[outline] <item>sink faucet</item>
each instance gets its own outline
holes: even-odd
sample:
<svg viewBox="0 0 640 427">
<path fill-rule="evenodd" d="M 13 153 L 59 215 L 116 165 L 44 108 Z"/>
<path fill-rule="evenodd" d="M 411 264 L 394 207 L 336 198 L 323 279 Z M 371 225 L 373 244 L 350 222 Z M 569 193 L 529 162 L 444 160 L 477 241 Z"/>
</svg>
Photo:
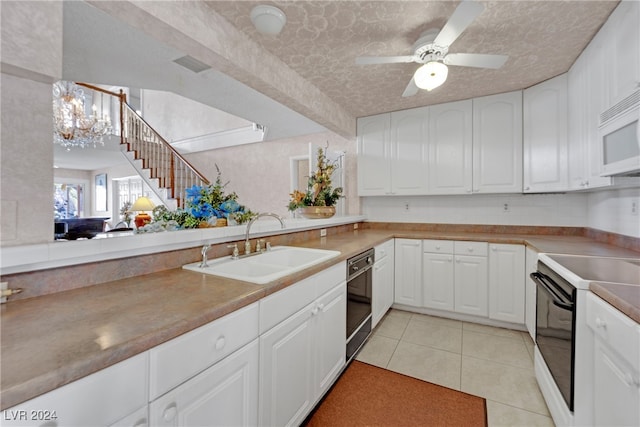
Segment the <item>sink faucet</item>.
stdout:
<svg viewBox="0 0 640 427">
<path fill-rule="evenodd" d="M 249 239 L 251 226 L 256 220 L 262 217 L 269 216 L 276 218 L 281 224 L 281 229 L 285 229 L 285 225 L 283 219 L 278 215 L 274 213 L 260 213 L 249 221 L 247 225 L 245 240 L 245 254 L 251 253 L 251 247 Z"/>
<path fill-rule="evenodd" d="M 207 245 L 204 245 L 201 251 L 202 259 L 201 263 L 199 265 L 200 268 L 204 268 L 208 267 L 207 260 L 207 253 L 211 246 L 210 244 L 205 244 Z"/>
</svg>

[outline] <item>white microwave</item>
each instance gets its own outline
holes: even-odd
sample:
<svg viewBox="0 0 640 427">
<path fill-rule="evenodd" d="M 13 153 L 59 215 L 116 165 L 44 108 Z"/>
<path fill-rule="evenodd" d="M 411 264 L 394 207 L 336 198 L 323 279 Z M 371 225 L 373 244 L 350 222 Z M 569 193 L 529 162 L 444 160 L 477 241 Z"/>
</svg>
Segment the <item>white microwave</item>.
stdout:
<svg viewBox="0 0 640 427">
<path fill-rule="evenodd" d="M 612 176 L 616 175 L 625 176 L 640 176 L 640 102 L 634 102 L 631 106 L 600 125 L 599 129 L 599 133 L 601 148 L 601 176 Z M 636 92 L 640 96 L 640 91 Z"/>
</svg>

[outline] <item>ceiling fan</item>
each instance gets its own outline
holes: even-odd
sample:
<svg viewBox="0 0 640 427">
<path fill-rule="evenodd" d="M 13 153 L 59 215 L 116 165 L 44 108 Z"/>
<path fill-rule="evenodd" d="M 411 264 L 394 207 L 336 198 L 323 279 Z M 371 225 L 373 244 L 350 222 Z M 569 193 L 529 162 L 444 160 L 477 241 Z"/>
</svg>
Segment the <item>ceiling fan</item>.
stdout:
<svg viewBox="0 0 640 427">
<path fill-rule="evenodd" d="M 499 69 L 509 56 L 492 54 L 454 53 L 449 53 L 449 47 L 484 9 L 483 4 L 469 0 L 463 0 L 458 6 L 448 21 L 440 31 L 433 29 L 425 31 L 413 45 L 414 54 L 406 56 L 374 57 L 356 57 L 356 64 L 363 65 L 373 64 L 406 63 L 414 62 L 423 65 L 417 69 L 402 96 L 407 97 L 417 94 L 419 89 L 425 89 L 429 91 L 445 83 L 448 73 L 447 65 Z"/>
</svg>

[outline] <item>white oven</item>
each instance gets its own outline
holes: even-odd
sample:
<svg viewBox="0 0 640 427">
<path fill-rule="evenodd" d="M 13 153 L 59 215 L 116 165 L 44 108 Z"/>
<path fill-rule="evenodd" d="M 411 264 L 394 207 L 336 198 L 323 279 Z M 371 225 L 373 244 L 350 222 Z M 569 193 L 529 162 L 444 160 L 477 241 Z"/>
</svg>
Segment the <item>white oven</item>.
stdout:
<svg viewBox="0 0 640 427">
<path fill-rule="evenodd" d="M 599 134 L 601 146 L 601 176 L 621 175 L 634 176 L 640 175 L 640 89 L 620 103 L 601 114 L 600 119 Z"/>
<path fill-rule="evenodd" d="M 593 360 L 594 348 L 593 335 L 586 324 L 586 299 L 589 292 L 589 284 L 593 281 L 627 283 L 638 283 L 637 270 L 626 268 L 630 259 L 586 256 L 547 254 L 540 254 L 538 260 L 538 270 L 530 276 L 537 282 L 537 292 L 536 323 L 537 327 L 534 363 L 536 378 L 556 426 L 586 426 L 593 425 L 593 399 L 594 375 Z"/>
</svg>

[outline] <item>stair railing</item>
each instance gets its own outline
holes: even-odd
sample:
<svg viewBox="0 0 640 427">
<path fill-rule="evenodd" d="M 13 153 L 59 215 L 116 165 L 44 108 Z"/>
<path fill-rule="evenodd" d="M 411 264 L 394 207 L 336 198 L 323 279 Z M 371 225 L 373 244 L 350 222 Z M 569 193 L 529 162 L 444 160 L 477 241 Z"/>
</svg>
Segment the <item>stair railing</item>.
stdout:
<svg viewBox="0 0 640 427">
<path fill-rule="evenodd" d="M 209 181 L 199 172 L 139 115 L 131 107 L 126 101 L 126 96 L 121 90 L 119 94 L 105 90 L 89 84 L 79 83 L 78 84 L 119 98 L 120 104 L 120 134 L 121 144 L 128 151 L 133 153 L 134 159 L 142 161 L 142 169 L 148 170 L 151 178 L 157 179 L 158 187 L 168 189 L 168 198 L 175 199 L 178 208 L 183 208 L 185 200 L 185 190 L 194 185 L 210 185 Z"/>
</svg>

